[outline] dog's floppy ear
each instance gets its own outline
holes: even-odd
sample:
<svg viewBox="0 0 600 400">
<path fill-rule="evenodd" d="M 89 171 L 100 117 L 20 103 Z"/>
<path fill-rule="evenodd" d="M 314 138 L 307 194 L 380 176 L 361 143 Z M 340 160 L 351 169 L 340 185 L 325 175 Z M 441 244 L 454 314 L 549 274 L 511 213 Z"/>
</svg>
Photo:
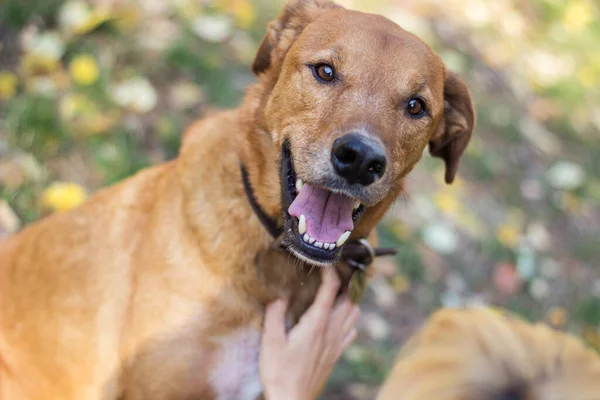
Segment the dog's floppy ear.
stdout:
<svg viewBox="0 0 600 400">
<path fill-rule="evenodd" d="M 308 24 L 318 17 L 321 12 L 342 7 L 329 0 L 289 0 L 279 18 L 271 22 L 268 27 L 268 31 L 260 45 L 252 67 L 253 72 L 257 75 L 264 72 L 272 66 L 274 59 L 282 59 L 285 54 L 297 37 Z"/>
<path fill-rule="evenodd" d="M 444 89 L 444 115 L 438 126 L 437 130 L 429 143 L 429 151 L 435 157 L 439 157 L 443 159 L 445 163 L 445 182 L 449 184 L 453 182 L 457 171 L 460 159 L 464 152 L 469 142 L 474 130 L 476 117 L 472 100 L 468 88 L 462 79 L 456 74 L 452 72 L 448 72 L 445 82 Z"/>
</svg>

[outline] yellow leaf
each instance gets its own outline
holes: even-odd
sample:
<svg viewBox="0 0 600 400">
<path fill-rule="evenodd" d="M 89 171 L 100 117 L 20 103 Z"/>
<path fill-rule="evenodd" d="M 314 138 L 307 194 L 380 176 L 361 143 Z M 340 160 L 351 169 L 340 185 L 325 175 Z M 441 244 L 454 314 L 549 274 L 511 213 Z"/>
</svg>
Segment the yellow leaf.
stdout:
<svg viewBox="0 0 600 400">
<path fill-rule="evenodd" d="M 99 26 L 103 23 L 108 21 L 112 18 L 108 13 L 98 10 L 94 10 L 84 22 L 74 28 L 73 32 L 77 34 L 84 34 L 90 32 Z"/>
<path fill-rule="evenodd" d="M 508 209 L 507 216 L 507 221 L 514 226 L 520 226 L 524 223 L 525 216 L 522 210 L 518 208 L 513 208 Z"/>
<path fill-rule="evenodd" d="M 97 135 L 101 135 L 106 133 L 110 131 L 114 125 L 116 125 L 120 120 L 120 114 L 117 112 L 111 112 L 107 113 L 98 114 L 88 117 L 81 121 L 80 126 L 75 130 L 84 135 L 90 136 Z"/>
<path fill-rule="evenodd" d="M 98 80 L 99 76 L 99 70 L 95 60 L 93 56 L 89 55 L 80 55 L 71 60 L 69 66 L 69 70 L 73 79 L 77 83 L 81 85 L 87 86 L 93 84 Z"/>
<path fill-rule="evenodd" d="M 88 3 L 80 0 L 66 1 L 59 13 L 59 20 L 62 28 L 67 32 L 77 34 L 84 34 L 93 30 L 103 23 L 112 19 L 108 9 L 92 9 Z"/>
<path fill-rule="evenodd" d="M 442 212 L 449 214 L 455 214 L 459 211 L 460 205 L 454 194 L 447 191 L 442 192 L 437 194 L 434 199 L 435 203 Z"/>
<path fill-rule="evenodd" d="M 600 204 L 600 181 L 594 181 L 596 180 L 589 182 L 587 186 L 587 191 L 588 195 L 596 204 Z"/>
<path fill-rule="evenodd" d="M 236 1 L 234 0 L 212 0 L 214 1 L 209 1 L 208 4 L 215 8 L 215 10 L 221 13 L 225 13 L 229 11 L 231 9 L 233 1 Z"/>
<path fill-rule="evenodd" d="M 472 210 L 466 210 L 463 208 L 456 214 L 455 219 L 459 226 L 464 229 L 470 234 L 474 236 L 477 236 L 485 234 L 486 229 L 483 223 L 478 219 L 477 214 L 473 213 Z"/>
<path fill-rule="evenodd" d="M 594 87 L 600 84 L 600 69 L 598 70 L 591 65 L 585 65 L 579 70 L 577 74 L 577 78 L 582 85 L 586 87 Z"/>
<path fill-rule="evenodd" d="M 409 238 L 410 232 L 405 225 L 397 221 L 389 225 L 390 232 L 391 231 L 399 240 L 405 240 Z"/>
<path fill-rule="evenodd" d="M 0 99 L 8 99 L 13 97 L 16 93 L 18 81 L 16 75 L 9 71 L 0 71 Z"/>
<path fill-rule="evenodd" d="M 586 28 L 589 23 L 593 20 L 594 16 L 594 11 L 591 6 L 587 1 L 571 1 L 565 13 L 564 18 L 564 23 L 567 30 L 571 32 L 578 32 Z"/>
<path fill-rule="evenodd" d="M 183 18 L 192 19 L 198 15 L 202 14 L 201 3 L 193 0 L 179 0 L 176 4 L 177 9 Z"/>
<path fill-rule="evenodd" d="M 404 275 L 396 275 L 392 280 L 392 286 L 397 293 L 403 293 L 407 291 L 410 287 L 410 282 L 408 278 Z"/>
<path fill-rule="evenodd" d="M 84 95 L 78 94 L 73 94 L 69 93 L 64 96 L 61 101 L 59 108 L 59 112 L 63 119 L 69 120 L 80 114 L 81 106 L 85 99 Z"/>
<path fill-rule="evenodd" d="M 61 68 L 54 72 L 50 77 L 54 85 L 58 90 L 66 92 L 70 88 L 71 84 L 71 79 L 68 72 L 64 69 Z"/>
<path fill-rule="evenodd" d="M 41 75 L 50 73 L 56 70 L 59 65 L 59 60 L 49 57 L 31 54 L 27 54 L 21 58 L 20 63 L 20 69 L 22 74 L 27 76 L 36 75 Z"/>
<path fill-rule="evenodd" d="M 44 206 L 56 212 L 61 212 L 69 210 L 78 206 L 84 202 L 87 197 L 87 194 L 84 188 L 77 184 L 65 182 L 56 182 L 47 188 L 42 195 L 42 202 Z"/>
<path fill-rule="evenodd" d="M 249 29 L 255 21 L 256 17 L 256 12 L 251 0 L 215 0 L 212 5 L 218 12 L 233 16 L 238 26 L 243 29 Z"/>
<path fill-rule="evenodd" d="M 567 321 L 568 316 L 568 312 L 564 308 L 560 307 L 553 307 L 549 312 L 547 318 L 549 322 L 552 326 L 556 328 L 560 328 L 564 327 Z"/>
<path fill-rule="evenodd" d="M 62 99 L 59 106 L 60 115 L 64 121 L 70 123 L 72 131 L 79 135 L 96 135 L 105 133 L 111 129 L 120 119 L 120 115 L 118 111 L 109 111 L 100 109 L 97 104 L 85 95 L 76 93 L 68 93 Z"/>
<path fill-rule="evenodd" d="M 82 116 L 92 115 L 98 113 L 97 107 L 95 105 L 89 98 L 84 95 L 75 93 L 67 93 L 60 102 L 59 110 L 61 117 L 65 120 L 72 120 Z"/>
<path fill-rule="evenodd" d="M 562 195 L 561 201 L 563 209 L 567 211 L 572 213 L 577 214 L 581 211 L 581 203 L 577 196 L 569 192 L 564 192 Z"/>
<path fill-rule="evenodd" d="M 510 224 L 503 224 L 497 229 L 496 234 L 499 241 L 504 245 L 510 248 L 513 248 L 517 246 L 521 235 L 518 229 L 514 226 Z"/>
<path fill-rule="evenodd" d="M 587 326 L 582 329 L 582 336 L 585 341 L 592 347 L 597 350 L 600 350 L 600 332 L 596 328 L 589 326 Z"/>
<path fill-rule="evenodd" d="M 255 21 L 256 17 L 256 13 L 253 5 L 251 1 L 247 0 L 236 0 L 233 5 L 233 13 L 238 26 L 243 29 L 249 29 Z"/>
</svg>

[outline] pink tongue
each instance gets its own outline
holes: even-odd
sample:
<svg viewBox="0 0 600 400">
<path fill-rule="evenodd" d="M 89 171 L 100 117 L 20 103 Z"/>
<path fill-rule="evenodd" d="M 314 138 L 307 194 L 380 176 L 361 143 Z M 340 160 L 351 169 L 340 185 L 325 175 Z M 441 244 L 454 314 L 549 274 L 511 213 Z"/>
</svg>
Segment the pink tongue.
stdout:
<svg viewBox="0 0 600 400">
<path fill-rule="evenodd" d="M 354 201 L 343 195 L 337 194 L 305 183 L 288 209 L 289 214 L 299 219 L 301 215 L 305 216 L 307 224 L 307 232 L 309 236 L 323 243 L 335 243 L 342 234 L 346 231 L 351 231 L 353 227 L 352 214 Z"/>
</svg>

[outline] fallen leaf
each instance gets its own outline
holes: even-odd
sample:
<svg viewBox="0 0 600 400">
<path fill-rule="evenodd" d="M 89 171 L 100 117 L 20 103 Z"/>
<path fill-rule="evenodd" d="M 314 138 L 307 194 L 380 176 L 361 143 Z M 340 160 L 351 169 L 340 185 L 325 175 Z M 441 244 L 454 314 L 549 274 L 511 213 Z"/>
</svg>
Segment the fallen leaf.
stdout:
<svg viewBox="0 0 600 400">
<path fill-rule="evenodd" d="M 254 6 L 250 0 L 235 0 L 234 2 L 232 11 L 236 22 L 238 26 L 242 29 L 249 29 L 256 20 L 256 12 Z"/>
<path fill-rule="evenodd" d="M 100 74 L 98 66 L 94 57 L 86 54 L 76 56 L 72 59 L 69 65 L 69 71 L 74 81 L 78 84 L 84 86 L 88 86 L 97 82 Z"/>
<path fill-rule="evenodd" d="M 570 1 L 564 14 L 564 24 L 568 31 L 573 32 L 581 32 L 594 18 L 594 13 L 592 8 L 588 1 L 576 0 L 574 1 Z"/>
<path fill-rule="evenodd" d="M 13 73 L 9 71 L 0 71 L 0 99 L 9 99 L 15 96 L 17 89 L 18 81 L 17 76 Z"/>
<path fill-rule="evenodd" d="M 559 329 L 565 327 L 568 317 L 568 312 L 562 307 L 554 307 L 549 310 L 547 317 L 549 324 L 555 328 Z"/>
<path fill-rule="evenodd" d="M 509 248 L 514 248 L 518 245 L 521 235 L 520 231 L 516 227 L 509 223 L 505 223 L 498 227 L 496 231 L 496 236 L 499 241 L 505 246 Z"/>
<path fill-rule="evenodd" d="M 458 212 L 460 207 L 460 203 L 453 192 L 445 191 L 439 192 L 434 198 L 434 202 L 443 213 L 450 214 L 454 214 Z"/>
<path fill-rule="evenodd" d="M 67 211 L 80 205 L 84 202 L 87 197 L 87 194 L 84 188 L 78 184 L 66 182 L 55 182 L 45 190 L 42 195 L 42 202 L 45 207 L 57 212 L 62 212 Z"/>
<path fill-rule="evenodd" d="M 67 1 L 62 7 L 59 14 L 59 22 L 62 30 L 68 33 L 78 34 L 80 35 L 90 32 L 103 23 L 112 19 L 112 18 L 107 9 L 91 8 L 89 5 L 82 1 Z"/>
<path fill-rule="evenodd" d="M 410 287 L 410 281 L 405 275 L 401 274 L 395 276 L 392 280 L 392 286 L 394 289 L 396 293 L 401 294 L 407 291 Z"/>
<path fill-rule="evenodd" d="M 560 205 L 564 210 L 574 214 L 578 214 L 582 208 L 582 204 L 579 198 L 574 194 L 570 192 L 563 192 L 560 198 Z"/>
<path fill-rule="evenodd" d="M 600 350 L 600 333 L 598 329 L 598 328 L 593 327 L 589 326 L 587 326 L 582 329 L 582 336 L 585 341 L 591 346 L 597 350 Z"/>
</svg>

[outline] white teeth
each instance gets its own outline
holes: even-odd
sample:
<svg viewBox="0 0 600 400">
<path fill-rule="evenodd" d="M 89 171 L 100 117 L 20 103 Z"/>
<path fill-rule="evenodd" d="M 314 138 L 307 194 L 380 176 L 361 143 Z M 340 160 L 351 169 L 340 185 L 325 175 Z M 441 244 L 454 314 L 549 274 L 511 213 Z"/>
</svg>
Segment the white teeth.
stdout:
<svg viewBox="0 0 600 400">
<path fill-rule="evenodd" d="M 316 241 L 316 239 L 309 236 L 308 233 L 304 233 L 302 237 L 303 241 L 311 244 L 318 248 L 321 248 L 329 250 L 333 250 L 337 247 L 341 247 L 346 241 L 350 235 L 350 230 L 342 234 L 336 243 L 327 243 Z"/>
<path fill-rule="evenodd" d="M 349 237 L 351 233 L 351 231 L 346 231 L 340 236 L 336 242 L 336 244 L 339 248 L 340 247 L 346 242 Z"/>
<path fill-rule="evenodd" d="M 315 239 L 311 237 L 306 233 L 302 237 L 305 242 L 312 244 L 315 242 Z"/>
<path fill-rule="evenodd" d="M 304 215 L 301 215 L 299 219 L 298 230 L 301 235 L 305 234 L 307 227 L 306 219 Z"/>
<path fill-rule="evenodd" d="M 301 192 L 300 191 L 303 185 L 303 181 L 302 180 L 298 178 L 295 184 L 295 185 L 297 192 Z"/>
<path fill-rule="evenodd" d="M 356 200 L 354 205 L 353 207 L 353 211 L 359 208 L 361 204 L 359 200 Z"/>
</svg>

